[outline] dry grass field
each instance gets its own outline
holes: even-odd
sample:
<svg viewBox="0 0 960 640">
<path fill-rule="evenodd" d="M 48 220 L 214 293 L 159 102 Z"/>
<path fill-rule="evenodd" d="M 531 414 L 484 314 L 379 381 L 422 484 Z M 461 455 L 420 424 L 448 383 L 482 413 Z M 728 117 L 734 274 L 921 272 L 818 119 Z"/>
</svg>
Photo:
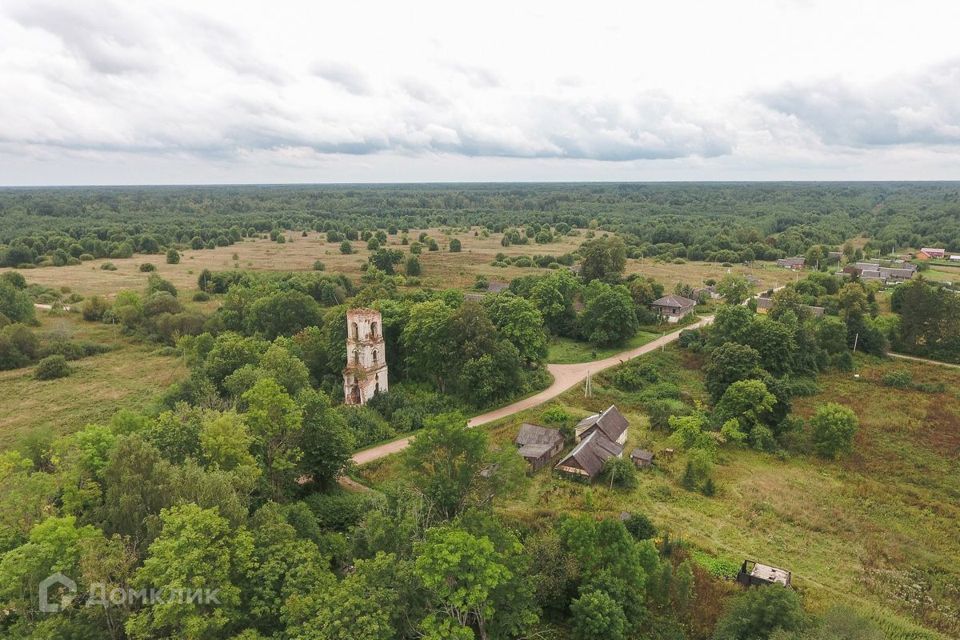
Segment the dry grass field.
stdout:
<svg viewBox="0 0 960 640">
<path fill-rule="evenodd" d="M 198 275 L 204 269 L 215 271 L 238 269 L 257 271 L 310 271 L 315 261 L 322 260 L 328 272 L 343 273 L 353 278 L 359 278 L 361 265 L 367 262 L 370 252 L 363 241 L 351 242 L 355 253 L 348 255 L 341 254 L 339 244 L 325 242 L 325 234 L 310 232 L 306 237 L 290 232 L 284 245 L 264 239 L 249 239 L 231 246 L 207 250 L 184 250 L 180 264 L 167 265 L 164 255 L 137 255 L 124 259 L 100 259 L 73 266 L 40 268 L 22 271 L 29 282 L 55 288 L 68 287 L 78 294 L 111 296 L 122 290 L 143 290 L 149 274 L 139 271 L 140 264 L 150 263 L 156 266 L 156 272 L 183 290 L 195 289 Z M 453 233 L 442 229 L 427 229 L 427 233 L 438 241 L 441 250 L 434 252 L 424 250 L 421 256 L 423 286 L 435 288 L 471 288 L 479 274 L 491 280 L 507 282 L 516 277 L 533 273 L 546 273 L 546 269 L 513 267 L 495 267 L 491 264 L 498 253 L 513 256 L 544 254 L 559 255 L 575 251 L 585 239 L 584 230 L 577 236 L 567 236 L 554 243 L 501 246 L 502 234 L 492 234 L 484 239 L 471 230 Z M 709 277 L 718 280 L 728 272 L 756 277 L 763 289 L 785 283 L 797 275 L 768 263 L 722 267 L 719 263 L 687 262 L 679 264 L 647 260 L 628 260 L 627 274 L 640 273 L 655 278 L 671 290 L 676 283 L 700 285 Z M 460 239 L 463 248 L 461 253 L 450 253 L 447 246 L 452 238 Z M 388 237 L 388 247 L 406 250 L 397 235 Z M 115 272 L 100 269 L 108 261 L 116 267 Z M 416 240 L 420 230 L 410 230 L 411 241 Z"/>
</svg>

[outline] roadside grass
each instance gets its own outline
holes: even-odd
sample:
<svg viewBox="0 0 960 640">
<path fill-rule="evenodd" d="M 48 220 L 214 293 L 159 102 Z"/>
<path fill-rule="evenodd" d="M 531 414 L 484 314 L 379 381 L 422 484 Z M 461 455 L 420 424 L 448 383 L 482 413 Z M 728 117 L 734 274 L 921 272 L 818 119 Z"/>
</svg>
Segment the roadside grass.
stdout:
<svg viewBox="0 0 960 640">
<path fill-rule="evenodd" d="M 549 344 L 548 362 L 552 364 L 575 364 L 609 357 L 623 351 L 639 347 L 659 337 L 660 334 L 646 331 L 639 331 L 633 338 L 618 346 L 599 348 L 594 346 L 589 343 L 568 338 L 558 337 L 552 337 Z"/>
<path fill-rule="evenodd" d="M 14 446 L 27 436 L 50 434 L 54 436 L 74 431 L 89 423 L 107 421 L 118 409 L 140 410 L 171 384 L 186 377 L 188 372 L 181 359 L 167 355 L 159 355 L 157 345 L 142 345 L 121 335 L 118 327 L 103 324 L 82 322 L 73 313 L 63 317 L 51 317 L 41 314 L 41 326 L 37 332 L 54 332 L 72 339 L 93 341 L 114 346 L 112 351 L 70 362 L 73 372 L 69 377 L 48 381 L 39 381 L 34 378 L 35 366 L 0 372 L 0 450 Z"/>
<path fill-rule="evenodd" d="M 807 419 L 824 402 L 838 402 L 853 408 L 861 421 L 853 456 L 835 463 L 809 455 L 806 433 L 797 434 L 793 451 L 773 454 L 744 450 L 721 449 L 714 472 L 718 492 L 712 498 L 684 489 L 679 482 L 687 459 L 679 450 L 672 459 L 662 454 L 671 445 L 668 434 L 650 428 L 640 400 L 643 391 L 628 393 L 609 387 L 610 372 L 596 376 L 593 398 L 584 398 L 582 388 L 574 388 L 550 403 L 487 426 L 493 446 L 511 446 L 520 422 L 538 422 L 547 406 L 563 407 L 574 420 L 615 402 L 631 423 L 626 452 L 639 445 L 659 453 L 655 469 L 639 473 L 639 487 L 632 491 L 613 490 L 599 483 L 589 486 L 561 478 L 547 468 L 534 473 L 525 486 L 497 505 L 503 516 L 534 527 L 569 513 L 612 518 L 625 511 L 647 513 L 661 531 L 714 559 L 710 566 L 734 566 L 749 558 L 790 569 L 809 609 L 820 612 L 837 603 L 845 603 L 878 622 L 889 638 L 931 638 L 960 636 L 960 429 L 960 371 L 929 365 L 856 356 L 857 374 L 838 372 L 821 375 L 817 395 L 794 399 L 794 413 Z M 702 360 L 673 346 L 645 356 L 694 403 L 705 399 L 699 368 Z M 361 468 L 357 476 L 374 486 L 395 482 L 405 472 L 398 455 Z M 907 369 L 915 382 L 945 386 L 942 393 L 893 389 L 882 384 L 884 373 Z"/>
</svg>

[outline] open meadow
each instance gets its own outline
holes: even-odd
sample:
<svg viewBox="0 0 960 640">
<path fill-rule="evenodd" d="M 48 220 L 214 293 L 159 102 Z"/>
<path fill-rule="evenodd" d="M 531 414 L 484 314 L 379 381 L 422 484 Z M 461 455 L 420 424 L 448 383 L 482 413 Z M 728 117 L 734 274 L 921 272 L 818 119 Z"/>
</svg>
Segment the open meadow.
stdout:
<svg viewBox="0 0 960 640">
<path fill-rule="evenodd" d="M 658 452 L 655 469 L 639 473 L 639 487 L 628 492 L 596 484 L 589 486 L 559 477 L 548 467 L 533 474 L 528 484 L 499 508 L 507 517 L 529 524 L 571 513 L 612 518 L 623 512 L 646 512 L 662 531 L 693 546 L 700 561 L 717 571 L 734 572 L 743 559 L 753 559 L 793 570 L 795 583 L 815 610 L 824 610 L 840 600 L 876 620 L 892 638 L 940 638 L 928 629 L 937 628 L 950 638 L 960 633 L 960 489 L 960 370 L 858 356 L 856 373 L 824 373 L 816 395 L 795 399 L 795 413 L 808 418 L 816 405 L 832 400 L 853 407 L 861 421 L 853 457 L 837 463 L 811 455 L 760 453 L 748 450 L 723 450 L 714 471 L 718 490 L 713 498 L 683 488 L 680 483 L 685 456 L 679 452 L 672 458 L 662 452 L 671 446 L 667 432 L 651 429 L 639 393 L 625 393 L 609 385 L 611 372 L 595 376 L 592 398 L 585 398 L 582 387 L 573 388 L 548 406 L 559 406 L 577 418 L 616 404 L 631 423 L 626 452 L 640 446 Z M 701 358 L 673 347 L 645 356 L 692 401 L 707 401 L 700 374 Z M 521 421 L 542 423 L 543 406 L 487 427 L 494 443 L 510 447 Z M 360 477 L 376 486 L 402 473 L 398 457 L 364 467 Z M 891 371 L 908 371 L 914 383 L 945 391 L 898 390 L 895 395 L 881 380 Z M 804 449 L 806 434 L 795 434 L 797 448 Z"/>
</svg>

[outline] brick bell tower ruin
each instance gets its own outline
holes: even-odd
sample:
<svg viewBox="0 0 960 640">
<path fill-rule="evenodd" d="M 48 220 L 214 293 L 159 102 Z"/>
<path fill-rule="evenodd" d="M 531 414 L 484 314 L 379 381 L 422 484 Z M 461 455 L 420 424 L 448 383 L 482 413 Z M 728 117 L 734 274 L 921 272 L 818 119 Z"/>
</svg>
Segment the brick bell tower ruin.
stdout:
<svg viewBox="0 0 960 640">
<path fill-rule="evenodd" d="M 343 371 L 345 403 L 349 405 L 365 405 L 375 394 L 388 391 L 388 373 L 380 312 L 370 309 L 358 308 L 347 311 L 347 363 Z"/>
</svg>

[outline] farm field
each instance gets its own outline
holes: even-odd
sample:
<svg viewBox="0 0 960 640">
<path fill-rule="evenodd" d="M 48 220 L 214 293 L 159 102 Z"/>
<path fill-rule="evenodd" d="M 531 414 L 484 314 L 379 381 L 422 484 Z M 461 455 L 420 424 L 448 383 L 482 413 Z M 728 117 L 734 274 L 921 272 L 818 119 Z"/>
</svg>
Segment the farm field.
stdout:
<svg viewBox="0 0 960 640">
<path fill-rule="evenodd" d="M 684 467 L 682 453 L 673 460 L 660 456 L 656 468 L 639 474 L 639 488 L 628 492 L 576 483 L 542 470 L 533 475 L 528 485 L 500 507 L 505 516 L 527 523 L 568 513 L 610 518 L 628 510 L 647 513 L 659 527 L 731 568 L 747 557 L 792 570 L 798 587 L 815 610 L 824 610 L 841 599 L 874 619 L 893 637 L 940 637 L 919 627 L 940 628 L 950 637 L 960 632 L 957 622 L 960 609 L 960 571 L 955 563 L 960 554 L 960 419 L 957 407 L 960 370 L 858 356 L 856 373 L 822 374 L 819 394 L 794 400 L 795 413 L 808 418 L 816 405 L 832 400 L 853 407 L 861 421 L 853 457 L 841 462 L 825 461 L 811 455 L 789 454 L 781 456 L 744 450 L 723 450 L 716 469 L 717 494 L 711 498 L 683 489 L 678 482 Z M 665 432 L 652 430 L 636 395 L 611 388 L 608 373 L 595 378 L 593 398 L 584 398 L 582 388 L 573 388 L 554 403 L 578 418 L 615 403 L 632 423 L 626 452 L 637 446 L 660 452 L 671 445 Z M 671 347 L 666 352 L 647 355 L 658 369 L 671 371 L 672 379 L 694 400 L 706 400 L 699 372 L 700 358 Z M 543 406 L 489 427 L 493 442 L 509 447 L 521 421 L 539 422 Z M 896 395 L 880 381 L 890 371 L 908 371 L 915 383 L 943 384 L 947 391 L 936 393 L 898 389 Z M 397 456 L 362 468 L 362 478 L 376 486 L 400 473 Z M 799 434 L 795 445 L 803 450 L 805 437 Z"/>
</svg>

